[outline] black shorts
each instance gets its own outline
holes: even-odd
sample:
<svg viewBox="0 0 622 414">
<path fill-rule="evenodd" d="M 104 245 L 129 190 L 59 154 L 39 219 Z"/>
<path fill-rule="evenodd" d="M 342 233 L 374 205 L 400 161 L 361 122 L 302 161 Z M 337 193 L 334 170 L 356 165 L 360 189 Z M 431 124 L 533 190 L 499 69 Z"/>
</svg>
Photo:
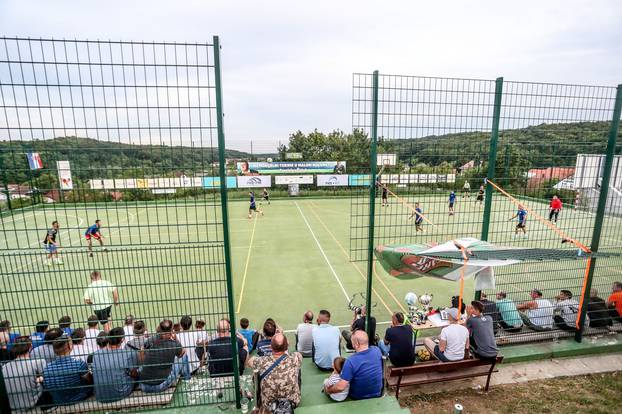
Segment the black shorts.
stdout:
<svg viewBox="0 0 622 414">
<path fill-rule="evenodd" d="M 263 200 L 268 201 L 269 200 L 269 196 L 265 196 L 264 195 Z"/>
<path fill-rule="evenodd" d="M 452 202 L 449 203 L 449 208 L 453 208 L 454 207 L 454 203 Z"/>
<path fill-rule="evenodd" d="M 254 206 L 250 206 L 249 209 L 249 210 L 253 210 L 256 211 L 256 206 L 252 205 Z"/>
<path fill-rule="evenodd" d="M 516 226 L 517 229 L 524 228 L 526 227 L 525 223 L 518 223 Z"/>
<path fill-rule="evenodd" d="M 477 197 L 477 201 L 483 201 L 483 195 L 478 195 Z"/>
<path fill-rule="evenodd" d="M 109 319 L 111 314 L 111 310 L 112 306 L 107 307 L 107 308 L 99 310 L 95 310 L 94 312 L 98 319 L 101 324 L 103 324 L 107 323 Z"/>
</svg>

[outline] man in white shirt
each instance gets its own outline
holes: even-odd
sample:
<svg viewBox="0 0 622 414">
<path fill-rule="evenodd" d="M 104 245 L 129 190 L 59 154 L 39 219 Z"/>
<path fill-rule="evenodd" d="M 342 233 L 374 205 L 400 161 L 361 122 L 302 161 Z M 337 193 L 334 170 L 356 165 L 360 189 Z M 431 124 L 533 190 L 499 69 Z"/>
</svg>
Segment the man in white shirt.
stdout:
<svg viewBox="0 0 622 414">
<path fill-rule="evenodd" d="M 176 334 L 176 338 L 181 344 L 187 357 L 189 372 L 191 374 L 195 372 L 200 367 L 201 363 L 196 351 L 196 347 L 206 342 L 201 331 L 192 330 L 192 317 L 185 315 L 180 320 L 180 324 L 182 331 Z"/>
<path fill-rule="evenodd" d="M 425 338 L 424 344 L 428 350 L 436 356 L 436 358 L 443 362 L 450 362 L 463 360 L 465 356 L 465 352 L 469 347 L 469 332 L 467 328 L 459 323 L 460 315 L 457 308 L 451 308 L 447 310 L 449 325 L 442 329 L 438 344 L 436 344 L 432 338 Z"/>
<path fill-rule="evenodd" d="M 312 333 L 314 327 L 313 322 L 313 312 L 309 310 L 303 316 L 303 322 L 297 326 L 296 333 L 296 338 L 297 342 L 296 347 L 298 352 L 299 352 L 305 357 L 311 357 L 312 355 L 313 338 Z"/>
<path fill-rule="evenodd" d="M 576 323 L 578 316 L 579 304 L 576 300 L 572 298 L 572 293 L 568 290 L 561 290 L 556 302 L 555 309 L 556 313 L 553 318 L 557 327 L 563 330 L 572 331 L 576 331 Z M 585 324 L 589 324 L 589 319 L 587 315 L 586 316 Z"/>
<path fill-rule="evenodd" d="M 540 331 L 553 329 L 553 316 L 554 306 L 548 299 L 544 299 L 541 291 L 537 289 L 533 289 L 530 294 L 532 300 L 516 305 L 517 309 L 526 313 L 521 313 L 521 317 L 526 326 L 533 330 Z"/>
<path fill-rule="evenodd" d="M 99 322 L 99 318 L 95 315 L 91 315 L 87 320 L 87 325 L 88 327 L 85 331 L 85 335 L 84 344 L 89 354 L 94 352 L 100 348 L 97 345 L 97 338 L 100 332 L 101 332 L 98 328 Z"/>
</svg>

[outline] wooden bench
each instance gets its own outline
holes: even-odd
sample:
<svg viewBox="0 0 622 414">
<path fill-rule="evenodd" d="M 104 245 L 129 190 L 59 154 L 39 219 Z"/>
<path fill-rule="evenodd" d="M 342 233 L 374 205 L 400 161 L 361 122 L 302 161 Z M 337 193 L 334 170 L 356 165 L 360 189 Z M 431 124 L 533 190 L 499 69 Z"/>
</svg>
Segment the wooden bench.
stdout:
<svg viewBox="0 0 622 414">
<path fill-rule="evenodd" d="M 400 387 L 464 379 L 486 376 L 487 378 L 485 390 L 488 391 L 492 373 L 498 371 L 495 367 L 503 361 L 503 356 L 497 356 L 496 360 L 483 360 L 472 358 L 454 362 L 443 362 L 436 360 L 421 362 L 409 367 L 387 367 L 385 377 L 388 388 L 396 388 L 396 398 L 399 398 Z"/>
</svg>

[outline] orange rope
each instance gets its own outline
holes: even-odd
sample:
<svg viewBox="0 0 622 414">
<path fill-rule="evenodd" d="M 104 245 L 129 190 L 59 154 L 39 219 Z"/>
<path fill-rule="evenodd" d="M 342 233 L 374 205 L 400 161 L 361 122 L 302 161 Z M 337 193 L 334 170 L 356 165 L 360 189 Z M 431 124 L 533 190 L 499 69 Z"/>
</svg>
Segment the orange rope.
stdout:
<svg viewBox="0 0 622 414">
<path fill-rule="evenodd" d="M 454 244 L 460 248 L 463 258 L 464 262 L 461 269 L 460 282 L 460 287 L 458 307 L 458 311 L 460 315 L 462 314 L 461 310 L 462 308 L 464 288 L 465 271 L 468 263 L 468 258 L 465 247 L 456 243 Z"/>
<path fill-rule="evenodd" d="M 586 253 L 591 253 L 590 249 L 582 243 L 571 237 L 562 230 L 552 223 L 532 210 L 523 203 L 522 203 L 517 200 L 511 195 L 501 188 L 496 184 L 490 180 L 486 181 L 493 186 L 497 190 L 510 199 L 514 204 L 522 206 L 532 215 L 539 221 L 551 229 L 564 239 L 572 243 Z"/>
<path fill-rule="evenodd" d="M 386 187 L 388 193 L 395 197 L 401 202 L 405 205 L 411 210 L 418 215 L 422 217 L 425 221 L 433 226 L 435 226 L 435 224 L 430 221 L 426 216 L 419 212 L 417 212 L 415 208 L 402 198 L 397 195 L 390 190 L 389 189 L 389 188 L 385 186 L 385 189 Z"/>
<path fill-rule="evenodd" d="M 578 329 L 580 328 L 579 323 L 579 317 L 581 314 L 582 309 L 584 304 L 584 299 L 587 292 L 586 291 L 587 284 L 589 271 L 592 259 L 592 257 L 588 257 L 588 258 L 584 274 L 583 287 L 582 285 L 581 299 L 579 303 L 579 306 L 576 323 L 576 328 Z"/>
</svg>

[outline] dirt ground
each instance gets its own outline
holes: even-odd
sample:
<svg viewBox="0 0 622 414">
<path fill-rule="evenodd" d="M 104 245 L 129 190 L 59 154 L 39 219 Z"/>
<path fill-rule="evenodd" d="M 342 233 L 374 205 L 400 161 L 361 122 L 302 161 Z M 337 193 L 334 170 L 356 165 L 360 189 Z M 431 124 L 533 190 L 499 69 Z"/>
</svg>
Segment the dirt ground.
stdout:
<svg viewBox="0 0 622 414">
<path fill-rule="evenodd" d="M 453 413 L 454 404 L 459 403 L 464 407 L 463 413 L 484 413 L 491 414 L 524 413 L 528 414 L 547 413 L 622 413 L 622 371 L 612 373 L 560 378 L 516 384 L 500 385 L 492 387 L 488 393 L 474 389 L 455 391 L 451 395 L 444 393 L 410 395 L 400 399 L 400 405 L 410 408 L 411 412 L 431 414 L 440 413 L 446 414 Z"/>
</svg>

